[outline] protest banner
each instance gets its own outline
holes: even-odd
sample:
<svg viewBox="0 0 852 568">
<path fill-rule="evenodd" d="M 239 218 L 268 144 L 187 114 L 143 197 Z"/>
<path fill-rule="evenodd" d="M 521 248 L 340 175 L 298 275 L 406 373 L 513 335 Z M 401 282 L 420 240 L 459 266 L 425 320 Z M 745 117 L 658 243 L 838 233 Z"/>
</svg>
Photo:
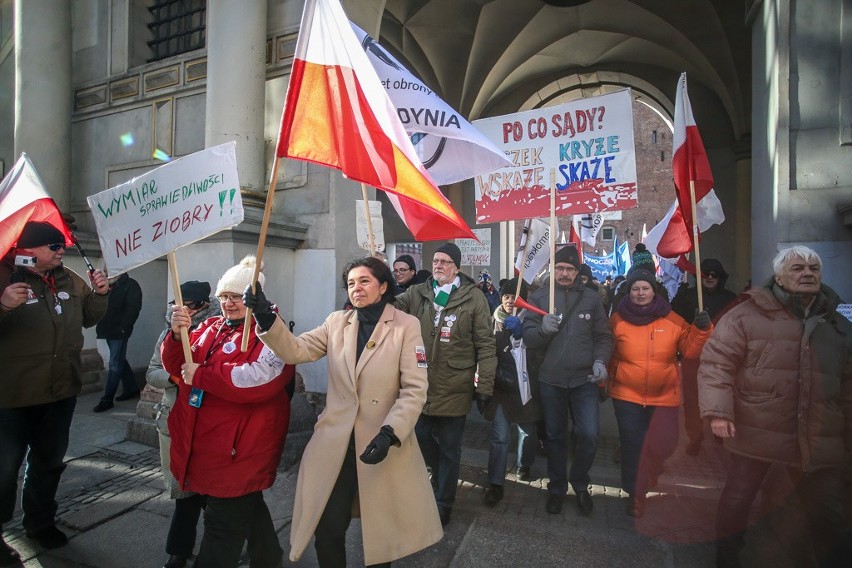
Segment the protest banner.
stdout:
<svg viewBox="0 0 852 568">
<path fill-rule="evenodd" d="M 590 267 L 593 277 L 603 282 L 607 276 L 613 276 L 616 271 L 615 264 L 615 250 L 609 254 L 602 256 L 595 256 L 587 254 L 584 257 L 584 262 Z"/>
<path fill-rule="evenodd" d="M 535 278 L 549 262 L 550 236 L 550 226 L 539 219 L 532 219 L 524 228 L 516 258 L 515 266 L 516 272 L 522 275 L 523 279 L 531 285 Z"/>
<path fill-rule="evenodd" d="M 88 197 L 87 200 L 93 215 L 103 256 L 110 276 L 114 277 L 184 246 L 239 224 L 244 216 L 236 167 L 235 142 L 228 142 L 175 160 L 122 184 Z"/>
<path fill-rule="evenodd" d="M 491 228 L 472 229 L 478 240 L 461 238 L 454 241 L 461 251 L 461 264 L 471 266 L 489 266 L 491 262 Z"/>
<path fill-rule="evenodd" d="M 474 125 L 506 153 L 513 162 L 512 166 L 474 177 L 476 196 L 476 220 L 479 224 L 549 215 L 549 173 L 556 171 L 555 213 L 560 216 L 636 208 L 638 202 L 637 179 L 633 138 L 633 123 L 630 90 L 622 90 L 614 93 L 570 102 L 565 104 L 475 121 Z"/>
<path fill-rule="evenodd" d="M 365 200 L 356 200 L 356 235 L 358 246 L 363 249 L 368 251 L 372 254 L 375 251 L 382 252 L 385 250 L 385 242 L 383 230 L 383 223 L 381 202 L 370 200 L 369 202 L 371 224 L 368 225 L 367 221 L 365 204 Z M 370 249 L 370 241 L 369 232 L 371 229 L 373 233 L 374 251 Z"/>
</svg>

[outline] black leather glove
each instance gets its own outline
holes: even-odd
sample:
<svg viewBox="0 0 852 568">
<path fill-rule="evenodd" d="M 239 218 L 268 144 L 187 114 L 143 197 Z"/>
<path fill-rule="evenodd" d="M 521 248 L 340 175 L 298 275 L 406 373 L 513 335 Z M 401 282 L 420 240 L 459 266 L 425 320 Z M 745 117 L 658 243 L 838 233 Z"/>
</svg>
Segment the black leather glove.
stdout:
<svg viewBox="0 0 852 568">
<path fill-rule="evenodd" d="M 483 415 L 492 398 L 491 395 L 482 394 L 478 392 L 474 394 L 474 398 L 476 402 L 477 408 L 480 414 Z"/>
<path fill-rule="evenodd" d="M 372 465 L 378 464 L 385 459 L 391 446 L 399 443 L 398 439 L 395 435 L 392 427 L 388 425 L 383 425 L 379 432 L 369 444 L 360 456 L 360 460 L 364 463 Z"/>
<path fill-rule="evenodd" d="M 707 311 L 705 310 L 698 312 L 697 310 L 693 321 L 693 325 L 700 330 L 705 331 L 709 329 L 711 325 L 711 319 Z"/>
<path fill-rule="evenodd" d="M 251 290 L 251 285 L 247 286 L 244 292 L 243 299 L 244 304 L 247 308 L 252 310 L 255 320 L 262 331 L 267 331 L 271 328 L 275 321 L 277 314 L 272 311 L 272 303 L 268 301 L 263 292 L 261 282 L 256 282 L 256 290 L 253 294 Z"/>
</svg>

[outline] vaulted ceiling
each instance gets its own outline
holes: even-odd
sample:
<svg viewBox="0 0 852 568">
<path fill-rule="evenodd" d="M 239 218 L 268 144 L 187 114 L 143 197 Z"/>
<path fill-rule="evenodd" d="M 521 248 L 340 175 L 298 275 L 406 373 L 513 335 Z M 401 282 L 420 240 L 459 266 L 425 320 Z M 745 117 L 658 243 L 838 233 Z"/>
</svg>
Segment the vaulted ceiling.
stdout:
<svg viewBox="0 0 852 568">
<path fill-rule="evenodd" d="M 691 101 L 707 146 L 731 146 L 750 134 L 751 42 L 743 0 L 473 0 L 343 0 L 349 17 L 373 35 L 441 96 L 470 119 L 499 115 L 629 87 L 634 90 L 634 96 L 666 115 L 672 115 L 674 93 L 679 73 L 687 71 Z"/>
</svg>

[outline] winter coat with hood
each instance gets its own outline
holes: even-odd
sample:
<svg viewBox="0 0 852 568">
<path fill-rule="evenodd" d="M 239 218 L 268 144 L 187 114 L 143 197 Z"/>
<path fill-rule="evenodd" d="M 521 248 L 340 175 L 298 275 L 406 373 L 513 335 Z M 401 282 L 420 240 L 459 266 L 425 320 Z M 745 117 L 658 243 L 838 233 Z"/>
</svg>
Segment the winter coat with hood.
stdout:
<svg viewBox="0 0 852 568">
<path fill-rule="evenodd" d="M 726 311 L 732 307 L 737 299 L 737 294 L 725 288 L 729 276 L 724 269 L 723 265 L 717 259 L 709 258 L 701 262 L 701 272 L 716 272 L 719 277 L 717 286 L 713 292 L 704 287 L 702 297 L 704 310 L 707 311 L 713 322 L 717 322 Z M 682 283 L 671 303 L 672 309 L 688 323 L 692 323 L 698 307 L 698 299 L 696 286 L 688 286 Z"/>
<path fill-rule="evenodd" d="M 108 305 L 106 313 L 96 326 L 96 334 L 99 339 L 115 340 L 129 338 L 142 307 L 142 291 L 139 283 L 124 272 L 111 284 Z"/>
<path fill-rule="evenodd" d="M 237 497 L 265 489 L 273 484 L 288 429 L 290 405 L 285 389 L 286 383 L 293 379 L 294 369 L 277 357 L 255 336 L 254 328 L 250 330 L 248 348 L 244 353 L 240 350 L 243 328 L 243 322 L 231 326 L 221 315 L 207 319 L 190 334 L 193 362 L 200 364 L 194 374 L 192 387 L 181 381 L 178 385 L 178 394 L 168 420 L 168 427 L 171 437 L 171 471 L 179 483 L 180 489 L 221 498 Z M 168 332 L 162 344 L 161 356 L 164 369 L 171 375 L 180 376 L 184 357 L 181 341 Z M 194 387 L 205 391 L 200 406 L 190 406 L 190 394 Z"/>
<path fill-rule="evenodd" d="M 16 408 L 51 403 L 78 395 L 81 389 L 81 353 L 84 343 L 82 329 L 94 326 L 107 310 L 108 295 L 99 295 L 78 275 L 62 265 L 50 272 L 51 283 L 29 270 L 24 271 L 24 281 L 32 287 L 32 299 L 10 311 L 0 307 L 0 358 L 3 368 L 0 374 L 0 408 Z M 0 265 L 0 290 L 5 289 L 15 268 L 11 262 L 3 261 Z"/>
<path fill-rule="evenodd" d="M 439 324 L 435 325 L 435 315 L 433 281 L 431 277 L 424 283 L 413 286 L 395 299 L 395 305 L 399 309 L 418 318 L 427 355 L 429 388 L 423 414 L 434 416 L 465 416 L 470 411 L 474 392 L 474 376 L 478 372 L 477 393 L 492 395 L 497 359 L 490 311 L 486 298 L 473 280 L 463 273 L 458 273 L 462 285 L 451 294 L 441 314 Z"/>
<path fill-rule="evenodd" d="M 722 318 L 703 351 L 699 371 L 699 402 L 702 418 L 721 418 L 732 421 L 736 429 L 735 437 L 725 439 L 725 445 L 731 452 L 751 458 L 797 467 L 806 472 L 847 463 L 852 445 L 852 323 L 836 311 L 840 300 L 834 291 L 824 284 L 807 314 L 798 296 L 788 294 L 771 280 L 763 286 L 745 293 L 746 300 L 735 307 Z"/>
<path fill-rule="evenodd" d="M 343 464 L 352 436 L 358 453 L 362 452 L 385 424 L 391 426 L 400 444 L 390 448 L 386 458 L 378 464 L 370 465 L 357 460 L 358 496 L 353 508 L 360 514 L 365 563 L 369 565 L 393 561 L 434 544 L 443 534 L 425 464 L 413 431 L 426 398 L 427 382 L 423 342 L 416 319 L 387 304 L 359 358 L 357 354 L 359 323 L 357 310 L 334 312 L 316 329 L 294 336 L 280 317 L 260 337 L 273 351 L 293 363 L 316 361 L 325 357 L 328 365 L 327 405 L 320 415 L 300 464 L 290 535 L 290 560 L 296 562 L 310 543 Z"/>
</svg>

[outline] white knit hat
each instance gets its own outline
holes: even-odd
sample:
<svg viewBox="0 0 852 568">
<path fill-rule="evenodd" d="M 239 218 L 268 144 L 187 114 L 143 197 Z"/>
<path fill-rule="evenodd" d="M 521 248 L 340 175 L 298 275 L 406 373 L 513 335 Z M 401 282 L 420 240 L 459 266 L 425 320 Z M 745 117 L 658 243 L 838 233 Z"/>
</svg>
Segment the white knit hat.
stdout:
<svg viewBox="0 0 852 568">
<path fill-rule="evenodd" d="M 256 264 L 256 257 L 253 255 L 248 255 L 237 265 L 227 270 L 217 283 L 215 295 L 218 296 L 225 292 L 242 294 L 250 284 Z M 257 281 L 263 286 L 265 279 L 263 273 L 259 273 Z"/>
</svg>

